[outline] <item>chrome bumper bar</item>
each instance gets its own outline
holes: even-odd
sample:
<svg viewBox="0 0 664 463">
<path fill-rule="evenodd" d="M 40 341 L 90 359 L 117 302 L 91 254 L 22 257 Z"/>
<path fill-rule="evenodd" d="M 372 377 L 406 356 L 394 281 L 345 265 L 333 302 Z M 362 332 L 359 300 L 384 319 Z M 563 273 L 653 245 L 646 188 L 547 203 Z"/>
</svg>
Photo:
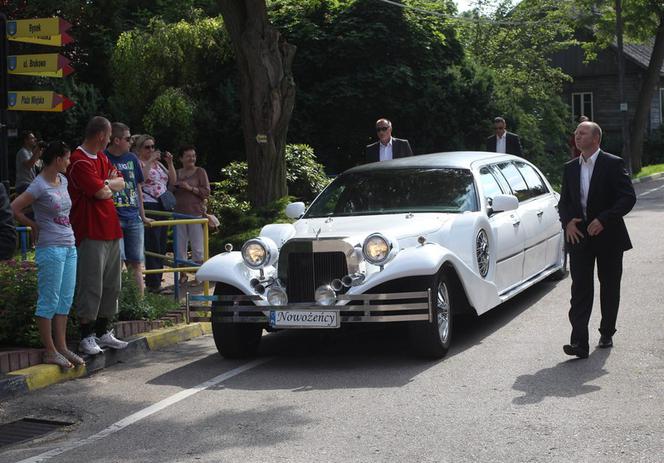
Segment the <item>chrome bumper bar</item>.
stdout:
<svg viewBox="0 0 664 463">
<path fill-rule="evenodd" d="M 345 295 L 337 295 L 337 301 L 354 301 L 348 304 L 327 306 L 308 303 L 293 303 L 283 306 L 255 305 L 243 305 L 263 299 L 257 295 L 210 296 L 192 295 L 188 293 L 186 297 L 187 321 L 212 321 L 216 323 L 256 323 L 269 324 L 269 310 L 308 311 L 339 311 L 341 323 L 372 322 L 425 321 L 431 322 L 434 316 L 431 304 L 431 289 L 426 291 L 395 293 Z M 206 306 L 192 305 L 192 302 L 213 302 L 212 306 Z M 192 312 L 198 312 L 197 316 L 192 316 Z"/>
</svg>

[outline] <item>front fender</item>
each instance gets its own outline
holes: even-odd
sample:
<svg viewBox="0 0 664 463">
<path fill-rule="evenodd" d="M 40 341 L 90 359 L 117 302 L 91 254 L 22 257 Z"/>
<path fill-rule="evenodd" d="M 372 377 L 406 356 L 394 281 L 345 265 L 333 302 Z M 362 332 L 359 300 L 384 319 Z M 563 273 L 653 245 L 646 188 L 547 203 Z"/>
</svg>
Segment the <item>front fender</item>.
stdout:
<svg viewBox="0 0 664 463">
<path fill-rule="evenodd" d="M 382 271 L 371 274 L 362 285 L 351 287 L 346 294 L 362 294 L 383 283 L 396 279 L 415 276 L 426 276 L 435 274 L 445 262 L 451 264 L 458 275 L 469 302 L 475 309 L 480 314 L 501 303 L 495 284 L 480 277 L 453 253 L 448 249 L 433 242 L 416 247 L 402 250 L 395 257 Z"/>
<path fill-rule="evenodd" d="M 222 282 L 237 288 L 245 294 L 254 296 L 255 292 L 251 287 L 249 283 L 252 278 L 256 278 L 260 275 L 260 271 L 249 269 L 244 263 L 240 251 L 234 251 L 219 254 L 215 256 L 203 263 L 196 273 L 196 279 L 199 281 L 205 281 Z M 268 276 L 275 272 L 274 267 L 267 267 L 264 272 Z"/>
</svg>

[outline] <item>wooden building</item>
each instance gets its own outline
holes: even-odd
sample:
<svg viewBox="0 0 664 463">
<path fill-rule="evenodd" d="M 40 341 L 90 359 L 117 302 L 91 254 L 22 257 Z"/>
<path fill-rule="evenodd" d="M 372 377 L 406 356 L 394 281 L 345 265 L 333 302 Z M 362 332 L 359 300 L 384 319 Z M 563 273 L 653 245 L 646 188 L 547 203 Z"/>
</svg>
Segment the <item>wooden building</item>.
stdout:
<svg viewBox="0 0 664 463">
<path fill-rule="evenodd" d="M 553 65 L 561 68 L 564 72 L 572 77 L 573 81 L 565 84 L 563 92 L 563 100 L 569 104 L 572 113 L 571 122 L 576 121 L 579 115 L 585 115 L 600 125 L 604 132 L 604 148 L 619 152 L 622 145 L 622 117 L 620 109 L 618 70 L 618 52 L 615 45 L 598 53 L 597 60 L 584 64 L 584 53 L 581 47 L 574 46 L 551 57 Z M 625 66 L 624 92 L 631 121 L 635 110 L 639 93 L 649 62 L 654 40 L 649 43 L 640 45 L 624 44 Z M 661 67 L 659 83 L 651 103 L 650 115 L 646 130 L 649 132 L 664 126 L 664 66 Z"/>
</svg>

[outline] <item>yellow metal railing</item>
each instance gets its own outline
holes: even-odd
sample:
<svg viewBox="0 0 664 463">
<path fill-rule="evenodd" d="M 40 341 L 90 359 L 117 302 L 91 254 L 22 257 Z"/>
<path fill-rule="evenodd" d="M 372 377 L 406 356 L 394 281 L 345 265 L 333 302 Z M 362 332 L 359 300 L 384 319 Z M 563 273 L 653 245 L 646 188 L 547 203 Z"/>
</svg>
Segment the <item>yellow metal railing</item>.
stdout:
<svg viewBox="0 0 664 463">
<path fill-rule="evenodd" d="M 189 216 L 172 212 L 145 210 L 146 215 L 160 217 L 167 217 L 167 220 L 156 220 L 145 226 L 148 227 L 173 226 L 192 224 L 199 224 L 203 225 L 203 262 L 209 260 L 209 230 L 207 218 L 193 218 Z M 172 263 L 172 266 L 160 269 L 141 270 L 143 274 L 174 273 L 174 297 L 179 301 L 179 272 L 195 272 L 201 267 L 198 265 L 178 266 L 179 263 L 194 264 L 190 261 L 177 255 L 177 233 L 173 232 L 173 257 L 149 251 L 145 251 L 146 256 L 158 257 L 165 263 Z M 204 295 L 209 295 L 209 285 L 208 281 L 204 281 L 203 286 Z"/>
</svg>

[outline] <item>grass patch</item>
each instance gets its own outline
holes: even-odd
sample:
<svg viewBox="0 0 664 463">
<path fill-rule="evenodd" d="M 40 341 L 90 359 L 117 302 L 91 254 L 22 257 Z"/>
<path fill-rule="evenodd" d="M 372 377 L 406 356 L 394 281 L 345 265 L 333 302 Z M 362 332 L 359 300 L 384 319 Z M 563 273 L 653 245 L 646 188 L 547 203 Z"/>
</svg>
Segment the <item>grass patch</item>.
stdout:
<svg viewBox="0 0 664 463">
<path fill-rule="evenodd" d="M 655 164 L 653 165 L 645 166 L 641 169 L 642 170 L 632 177 L 637 178 L 638 178 L 650 175 L 657 173 L 664 172 L 664 164 Z"/>
</svg>

